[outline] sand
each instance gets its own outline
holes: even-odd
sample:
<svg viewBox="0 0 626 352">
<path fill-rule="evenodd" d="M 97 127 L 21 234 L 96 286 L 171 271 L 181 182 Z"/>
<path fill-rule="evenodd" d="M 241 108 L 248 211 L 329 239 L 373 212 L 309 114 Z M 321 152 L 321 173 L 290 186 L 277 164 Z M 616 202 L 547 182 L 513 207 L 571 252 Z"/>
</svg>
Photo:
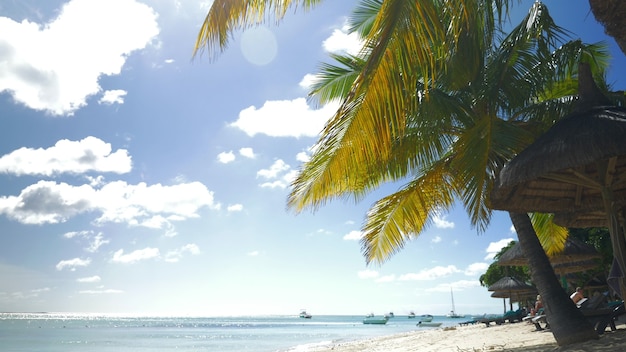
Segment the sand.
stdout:
<svg viewBox="0 0 626 352">
<path fill-rule="evenodd" d="M 518 352 L 559 351 L 578 352 L 601 351 L 611 352 L 626 351 L 626 325 L 618 325 L 616 331 L 607 330 L 599 339 L 582 343 L 559 347 L 556 342 L 550 330 L 536 331 L 533 324 L 520 323 L 486 326 L 482 324 L 458 327 L 441 328 L 424 331 L 418 331 L 358 341 L 337 344 L 312 350 L 316 352 L 360 352 L 364 351 L 373 352 L 407 352 L 411 351 L 428 352 L 443 352 L 447 351 L 462 352 L 505 351 Z"/>
</svg>

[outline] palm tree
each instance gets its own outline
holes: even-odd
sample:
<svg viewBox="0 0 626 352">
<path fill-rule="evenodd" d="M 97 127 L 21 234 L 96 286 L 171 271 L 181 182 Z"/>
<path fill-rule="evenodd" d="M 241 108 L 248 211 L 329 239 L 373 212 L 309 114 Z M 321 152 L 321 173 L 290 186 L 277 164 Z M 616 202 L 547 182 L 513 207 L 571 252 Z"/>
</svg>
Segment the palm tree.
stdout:
<svg viewBox="0 0 626 352">
<path fill-rule="evenodd" d="M 574 41 L 560 46 L 566 33 L 553 23 L 545 6 L 537 2 L 523 23 L 502 39 L 494 15 L 500 13 L 507 1 L 464 1 L 461 7 L 457 1 L 393 1 L 367 0 L 355 12 L 354 30 L 360 32 L 367 41 L 359 57 L 335 57 L 344 67 L 327 65 L 313 93 L 322 103 L 335 99 L 342 100 L 341 107 L 324 128 L 313 157 L 302 168 L 288 200 L 288 206 L 298 211 L 308 208 L 316 209 L 330 199 L 351 196 L 357 199 L 388 181 L 410 180 L 399 191 L 376 202 L 367 215 L 362 243 L 366 261 L 381 263 L 400 250 L 407 241 L 417 237 L 440 211 L 449 209 L 457 199 L 462 202 L 475 226 L 482 230 L 488 225 L 491 214 L 488 204 L 488 196 L 494 178 L 505 163 L 568 110 L 575 91 L 575 62 L 583 59 L 602 67 L 605 63 L 601 48 Z M 526 214 L 511 214 L 521 243 L 529 259 L 533 279 L 548 304 L 555 308 L 552 318 L 554 336 L 560 345 L 597 338 L 597 334 L 569 300 L 560 286 L 537 237 Z M 223 49 L 227 45 L 226 34 L 235 27 L 263 17 L 253 15 L 247 1 L 215 1 L 197 41 L 197 49 L 212 42 Z M 233 18 L 225 20 L 221 13 L 224 3 L 237 3 L 243 6 L 227 13 Z M 272 0 L 257 8 L 259 15 L 275 5 L 279 15 L 283 13 Z M 564 239 L 564 229 L 557 230 L 554 237 Z"/>
<path fill-rule="evenodd" d="M 387 181 L 398 181 L 412 176 L 406 186 L 375 203 L 367 214 L 362 245 L 367 262 L 382 262 L 401 249 L 407 241 L 418 236 L 440 210 L 450 208 L 455 200 L 461 200 L 474 224 L 484 230 L 491 215 L 487 199 L 494 177 L 508 160 L 569 109 L 576 85 L 573 79 L 577 61 L 583 59 L 605 66 L 605 57 L 597 52 L 599 48 L 576 41 L 557 46 L 565 32 L 553 23 L 544 5 L 537 3 L 519 26 L 500 42 L 493 36 L 487 35 L 483 51 L 477 49 L 482 45 L 470 35 L 462 35 L 447 59 L 444 72 L 430 72 L 428 78 L 419 75 L 420 69 L 407 70 L 404 66 L 421 64 L 416 62 L 405 63 L 403 57 L 378 69 L 362 91 L 358 91 L 359 79 L 356 73 L 366 66 L 366 59 L 346 57 L 334 57 L 344 68 L 327 65 L 312 93 L 326 103 L 342 91 L 343 106 L 326 127 L 310 161 L 305 164 L 294 184 L 288 205 L 298 211 L 308 207 L 317 207 L 329 199 L 351 194 L 357 198 Z M 554 335 L 560 345 L 598 337 L 583 316 L 570 302 L 555 275 L 526 214 L 511 214 L 522 246 L 529 259 L 533 280 L 540 289 L 551 318 Z M 567 231 L 544 221 L 544 237 L 563 244 Z M 351 85 L 345 82 L 357 78 Z"/>
<path fill-rule="evenodd" d="M 599 22 L 604 26 L 606 34 L 614 38 L 623 53 L 626 54 L 626 2 L 619 0 L 589 0 L 590 8 L 596 19 Z"/>
</svg>

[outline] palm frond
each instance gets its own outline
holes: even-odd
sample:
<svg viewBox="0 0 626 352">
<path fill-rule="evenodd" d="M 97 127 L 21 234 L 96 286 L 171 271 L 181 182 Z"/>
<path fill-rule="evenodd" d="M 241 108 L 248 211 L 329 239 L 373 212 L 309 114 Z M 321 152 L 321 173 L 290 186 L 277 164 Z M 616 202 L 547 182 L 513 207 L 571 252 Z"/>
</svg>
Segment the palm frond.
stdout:
<svg viewBox="0 0 626 352">
<path fill-rule="evenodd" d="M 193 51 L 193 58 L 202 50 L 206 49 L 212 58 L 226 49 L 234 31 L 248 28 L 271 21 L 280 22 L 286 14 L 289 8 L 294 8 L 301 7 L 306 11 L 323 1 L 321 0 L 214 0 L 204 20 L 198 33 Z"/>
</svg>

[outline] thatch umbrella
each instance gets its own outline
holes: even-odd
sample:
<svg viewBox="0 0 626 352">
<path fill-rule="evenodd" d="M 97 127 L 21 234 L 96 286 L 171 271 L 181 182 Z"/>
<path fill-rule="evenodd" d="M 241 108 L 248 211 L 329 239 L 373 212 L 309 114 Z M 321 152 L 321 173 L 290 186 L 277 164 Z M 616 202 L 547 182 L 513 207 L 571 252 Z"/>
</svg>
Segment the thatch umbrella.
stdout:
<svg viewBox="0 0 626 352">
<path fill-rule="evenodd" d="M 548 258 L 555 269 L 555 273 L 560 274 L 583 271 L 597 266 L 595 259 L 601 258 L 601 255 L 594 247 L 575 238 L 568 237 L 565 243 L 564 249 L 559 253 Z M 496 264 L 503 266 L 518 266 L 527 265 L 527 260 L 524 256 L 519 242 L 518 242 L 501 255 Z"/>
<path fill-rule="evenodd" d="M 576 111 L 559 121 L 543 135 L 514 158 L 503 168 L 495 183 L 491 196 L 492 208 L 520 213 L 529 212 L 536 212 L 566 214 L 589 214 L 595 212 L 604 212 L 610 232 L 616 260 L 622 273 L 626 273 L 626 244 L 620 224 L 623 219 L 623 211 L 626 207 L 626 108 L 609 105 L 607 100 L 599 92 L 587 65 L 581 65 L 579 69 L 579 104 Z M 623 297 L 626 289 L 622 279 L 619 296 Z"/>
<path fill-rule="evenodd" d="M 510 302 L 511 310 L 513 310 L 512 306 L 513 298 L 514 296 L 517 300 L 520 294 L 527 294 L 536 293 L 537 289 L 533 286 L 526 283 L 514 277 L 507 276 L 502 278 L 488 287 L 488 291 L 494 291 L 491 297 L 506 298 L 510 298 Z"/>
</svg>

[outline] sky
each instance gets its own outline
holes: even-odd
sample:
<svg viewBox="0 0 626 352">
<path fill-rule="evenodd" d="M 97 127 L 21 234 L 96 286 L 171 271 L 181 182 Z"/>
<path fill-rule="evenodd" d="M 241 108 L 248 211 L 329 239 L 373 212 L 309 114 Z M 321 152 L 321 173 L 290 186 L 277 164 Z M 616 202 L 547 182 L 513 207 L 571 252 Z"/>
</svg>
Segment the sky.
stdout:
<svg viewBox="0 0 626 352">
<path fill-rule="evenodd" d="M 335 200 L 314 211 L 295 213 L 285 207 L 290 184 L 336 105 L 317 106 L 306 99 L 312 77 L 331 52 L 355 52 L 359 47 L 358 38 L 346 34 L 345 23 L 357 0 L 327 1 L 308 12 L 292 11 L 278 26 L 273 23 L 234 34 L 230 47 L 217 57 L 202 55 L 192 58 L 193 44 L 211 1 L 169 0 L 7 0 L 0 3 L 0 311 L 212 316 L 231 315 L 290 315 L 306 308 L 311 315 L 386 313 L 446 314 L 452 308 L 451 291 L 459 314 L 499 313 L 503 308 L 502 300 L 493 298 L 478 281 L 499 250 L 517 237 L 505 212 L 495 212 L 488 230 L 478 233 L 460 205 L 438 216 L 434 224 L 385 263 L 366 265 L 359 243 L 364 216 L 373 202 L 398 188 L 388 184 L 359 202 Z M 563 1 L 545 0 L 556 22 L 586 42 L 607 41 L 613 56 L 608 79 L 615 89 L 625 89 L 624 56 L 591 15 L 587 0 Z M 532 3 L 524 0 L 510 16 L 517 24 Z"/>
</svg>

